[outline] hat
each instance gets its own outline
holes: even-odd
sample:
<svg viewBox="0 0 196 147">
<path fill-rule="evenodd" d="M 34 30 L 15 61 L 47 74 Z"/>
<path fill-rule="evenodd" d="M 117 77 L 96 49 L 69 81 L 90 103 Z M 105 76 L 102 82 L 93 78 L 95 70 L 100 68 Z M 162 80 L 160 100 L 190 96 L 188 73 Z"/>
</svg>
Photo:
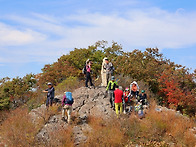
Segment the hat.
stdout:
<svg viewBox="0 0 196 147">
<path fill-rule="evenodd" d="M 134 82 L 132 83 L 137 85 L 137 82 L 136 81 L 132 81 Z"/>
<path fill-rule="evenodd" d="M 106 58 L 105 56 L 104 60 L 108 60 L 107 56 Z"/>
<path fill-rule="evenodd" d="M 129 90 L 128 86 L 125 90 L 125 91 L 129 91 Z"/>
<path fill-rule="evenodd" d="M 112 75 L 111 80 L 115 80 L 115 77 L 113 76 Z"/>
<path fill-rule="evenodd" d="M 52 85 L 52 83 L 50 82 L 48 82 L 47 85 Z"/>
<path fill-rule="evenodd" d="M 145 90 L 140 91 L 143 93 L 145 93 Z"/>
</svg>

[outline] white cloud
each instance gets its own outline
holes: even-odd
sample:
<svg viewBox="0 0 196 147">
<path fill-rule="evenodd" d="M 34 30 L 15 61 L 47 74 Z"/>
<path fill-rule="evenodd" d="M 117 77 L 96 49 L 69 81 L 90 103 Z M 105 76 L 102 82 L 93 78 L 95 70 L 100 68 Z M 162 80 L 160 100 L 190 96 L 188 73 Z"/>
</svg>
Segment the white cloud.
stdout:
<svg viewBox="0 0 196 147">
<path fill-rule="evenodd" d="M 5 24 L 1 23 L 0 24 L 0 37 L 1 35 L 0 40 L 0 46 L 2 46 L 23 45 L 27 44 L 41 41 L 47 38 L 46 37 L 46 36 L 40 33 L 27 28 L 28 29 L 20 30 Z"/>
<path fill-rule="evenodd" d="M 18 61 L 22 62 L 35 61 L 45 61 L 49 58 L 54 60 L 62 54 L 68 52 L 68 49 L 72 49 L 76 47 L 86 47 L 94 43 L 99 40 L 116 41 L 124 46 L 126 50 L 130 49 L 151 47 L 166 48 L 178 48 L 195 45 L 196 43 L 196 13 L 188 13 L 178 9 L 174 14 L 158 8 L 150 8 L 148 9 L 134 9 L 123 14 L 114 13 L 110 14 L 90 13 L 86 11 L 78 14 L 66 16 L 61 16 L 57 17 L 44 14 L 33 13 L 31 17 L 13 16 L 7 16 L 7 20 L 17 23 L 24 27 L 23 31 L 7 25 L 0 23 L 1 30 L 0 32 L 0 36 L 6 36 L 0 38 L 0 45 L 8 46 L 10 45 L 19 45 L 16 49 L 17 50 L 11 51 L 12 55 L 17 54 L 18 58 Z M 22 49 L 20 45 L 25 45 Z M 45 34 L 47 34 L 47 39 Z"/>
</svg>

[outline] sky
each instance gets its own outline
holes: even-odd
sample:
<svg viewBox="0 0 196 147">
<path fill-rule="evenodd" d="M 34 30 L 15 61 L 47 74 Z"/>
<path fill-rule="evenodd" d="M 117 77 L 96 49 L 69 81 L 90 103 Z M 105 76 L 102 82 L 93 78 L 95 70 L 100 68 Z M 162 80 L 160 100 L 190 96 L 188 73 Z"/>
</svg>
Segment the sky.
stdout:
<svg viewBox="0 0 196 147">
<path fill-rule="evenodd" d="M 61 56 L 68 53 L 75 48 L 85 48 L 100 40 L 105 40 L 110 42 L 114 41 L 122 45 L 124 51 L 131 51 L 135 49 L 139 49 L 143 51 L 147 48 L 159 48 L 161 53 L 168 59 L 178 64 L 191 68 L 190 73 L 196 68 L 196 0 L 119 0 L 30 0 L 0 0 L 0 78 L 7 77 L 13 78 L 18 76 L 22 77 L 29 73 L 40 73 L 45 64 L 50 64 L 56 61 Z"/>
</svg>

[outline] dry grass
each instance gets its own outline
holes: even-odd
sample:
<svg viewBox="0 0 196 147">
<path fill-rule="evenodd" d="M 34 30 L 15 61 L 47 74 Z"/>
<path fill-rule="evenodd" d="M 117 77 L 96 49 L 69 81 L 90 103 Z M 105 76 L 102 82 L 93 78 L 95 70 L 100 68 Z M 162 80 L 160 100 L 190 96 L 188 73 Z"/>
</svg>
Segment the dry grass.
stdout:
<svg viewBox="0 0 196 147">
<path fill-rule="evenodd" d="M 112 123 L 107 121 L 104 121 L 103 119 L 90 116 L 88 120 L 90 126 L 92 127 L 93 131 L 89 132 L 85 132 L 88 137 L 88 138 L 87 142 L 83 145 L 82 146 L 96 147 L 101 146 L 114 146 L 112 147 L 124 146 L 125 144 L 124 136 L 124 132 L 120 126 L 120 120 L 118 120 L 114 119 L 114 120 Z"/>
<path fill-rule="evenodd" d="M 42 112 L 39 119 L 35 122 L 37 123 L 33 123 L 31 118 L 28 112 L 28 109 L 26 108 L 18 108 L 9 113 L 9 114 L 8 118 L 4 121 L 3 121 L 1 126 L 0 129 L 0 136 L 1 136 L 4 143 L 5 144 L 9 146 L 35 146 L 37 143 L 35 137 L 36 135 L 43 126 L 48 120 L 51 116 L 58 113 L 58 108 L 57 106 L 53 106 L 47 111 Z"/>
<path fill-rule="evenodd" d="M 192 128 L 195 126 L 194 122 L 187 118 L 181 116 L 172 111 L 164 112 L 159 112 L 155 111 L 155 106 L 152 106 L 145 118 L 141 120 L 133 114 L 128 118 L 125 116 L 123 116 L 119 119 L 114 118 L 109 121 L 104 121 L 103 119 L 94 117 L 91 116 L 88 120 L 89 125 L 93 128 L 91 132 L 86 132 L 88 139 L 86 143 L 82 146 L 133 146 L 137 145 L 146 146 L 172 146 L 170 145 L 179 146 L 191 146 L 189 147 L 195 146 L 196 142 L 194 134 L 190 132 L 190 128 Z"/>
<path fill-rule="evenodd" d="M 74 145 L 74 140 L 72 126 L 69 126 L 69 127 L 65 129 L 60 126 L 58 126 L 60 127 L 56 129 L 56 131 L 51 132 L 50 135 L 51 138 L 49 144 L 51 146 L 68 147 L 73 147 Z"/>
<path fill-rule="evenodd" d="M 28 114 L 28 110 L 26 109 L 19 109 L 19 108 L 10 113 L 8 118 L 3 122 L 1 127 L 0 128 L 0 135 L 2 138 L 4 143 L 8 145 L 9 146 L 33 146 L 35 142 L 35 135 L 39 129 L 39 127 L 34 125 L 31 120 Z"/>
<path fill-rule="evenodd" d="M 179 146 L 195 146 L 196 143 L 194 135 L 190 130 L 191 127 L 192 129 L 195 125 L 194 121 L 185 117 L 178 115 L 174 111 L 159 112 L 155 111 L 155 104 L 152 104 L 150 109 L 148 113 L 144 119 L 140 120 L 134 115 L 129 116 L 131 117 L 123 116 L 119 119 L 115 118 L 106 121 L 99 117 L 99 118 L 90 116 L 87 121 L 87 122 L 93 130 L 84 132 L 86 136 L 88 136 L 87 142 L 81 145 L 82 146 L 96 147 L 97 146 L 119 146 L 130 146 L 130 147 L 138 145 L 145 146 L 172 146 L 170 145 Z M 0 135 L 5 143 L 9 146 L 36 146 L 38 145 L 36 141 L 35 136 L 52 115 L 59 113 L 57 106 L 52 106 L 49 110 L 42 114 L 38 122 L 33 124 L 28 114 L 28 110 L 25 108 L 19 108 L 11 112 L 6 120 L 2 124 L 0 128 Z M 72 129 L 74 125 L 79 125 L 81 120 L 77 119 L 77 114 L 74 114 L 73 120 L 73 124 L 66 129 L 59 127 L 60 128 L 50 134 L 51 139 L 48 146 L 74 146 L 73 133 Z"/>
</svg>

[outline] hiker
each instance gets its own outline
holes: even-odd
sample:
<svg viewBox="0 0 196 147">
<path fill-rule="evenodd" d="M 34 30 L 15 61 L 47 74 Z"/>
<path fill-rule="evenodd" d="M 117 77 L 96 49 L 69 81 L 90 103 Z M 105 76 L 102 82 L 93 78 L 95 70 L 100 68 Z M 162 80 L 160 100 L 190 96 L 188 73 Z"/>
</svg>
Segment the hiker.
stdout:
<svg viewBox="0 0 196 147">
<path fill-rule="evenodd" d="M 139 92 L 139 87 L 136 81 L 132 82 L 130 85 L 131 97 L 135 96 L 136 100 L 137 99 Z"/>
<path fill-rule="evenodd" d="M 107 59 L 106 56 L 103 60 L 102 64 L 101 73 L 102 82 L 101 85 L 102 86 L 106 87 L 107 85 L 106 71 L 104 68 L 105 63 L 106 65 L 105 59 Z"/>
<path fill-rule="evenodd" d="M 104 86 L 108 84 L 110 79 L 111 79 L 111 76 L 113 76 L 114 70 L 113 64 L 110 62 L 109 62 L 108 58 L 105 57 L 104 60 L 105 60 L 105 64 L 103 60 L 103 65 L 102 66 L 103 70 L 102 73 L 103 71 L 102 78 L 102 85 Z M 105 80 L 105 75 L 106 77 L 106 81 Z M 106 82 L 107 81 L 107 84 Z"/>
<path fill-rule="evenodd" d="M 119 116 L 119 112 L 121 115 L 122 111 L 123 107 L 122 106 L 123 93 L 121 85 L 120 88 L 117 84 L 116 89 L 114 92 L 114 96 L 115 110 L 117 115 L 117 119 Z M 119 111 L 120 108 L 120 113 Z"/>
<path fill-rule="evenodd" d="M 49 107 L 49 105 L 52 106 L 55 93 L 55 90 L 51 82 L 50 82 L 46 85 L 48 85 L 48 89 L 42 91 L 45 93 L 47 93 L 47 97 L 46 104 L 47 110 Z"/>
<path fill-rule="evenodd" d="M 137 115 L 140 119 L 144 117 L 143 109 L 142 104 L 143 103 L 139 102 L 135 105 L 134 109 L 135 111 L 135 115 Z"/>
<path fill-rule="evenodd" d="M 145 92 L 145 90 L 142 90 L 140 95 L 139 96 L 138 102 L 139 100 L 142 104 L 143 105 L 147 105 L 147 96 Z"/>
<path fill-rule="evenodd" d="M 111 82 L 110 80 L 107 86 L 106 91 L 109 91 L 110 101 L 111 105 L 111 109 L 113 107 L 114 109 L 114 91 L 116 87 L 117 85 L 118 87 L 118 83 L 115 81 L 115 77 L 113 75 L 111 78 Z"/>
<path fill-rule="evenodd" d="M 129 100 L 131 95 L 128 87 L 127 87 L 124 92 L 123 94 L 124 104 L 123 102 L 124 109 L 123 113 L 126 114 L 126 103 L 128 103 L 128 99 Z"/>
<path fill-rule="evenodd" d="M 92 82 L 91 74 L 92 70 L 91 69 L 92 61 L 88 60 L 86 62 L 86 79 L 85 86 L 88 87 L 88 83 L 90 80 L 90 86 L 94 86 Z"/>
<path fill-rule="evenodd" d="M 66 113 L 67 121 L 70 125 L 71 122 L 71 118 L 72 108 L 73 101 L 74 102 L 72 97 L 72 93 L 70 92 L 63 92 L 66 94 L 63 96 L 62 105 L 62 120 L 65 121 L 66 120 L 65 117 L 65 111 Z"/>
</svg>

